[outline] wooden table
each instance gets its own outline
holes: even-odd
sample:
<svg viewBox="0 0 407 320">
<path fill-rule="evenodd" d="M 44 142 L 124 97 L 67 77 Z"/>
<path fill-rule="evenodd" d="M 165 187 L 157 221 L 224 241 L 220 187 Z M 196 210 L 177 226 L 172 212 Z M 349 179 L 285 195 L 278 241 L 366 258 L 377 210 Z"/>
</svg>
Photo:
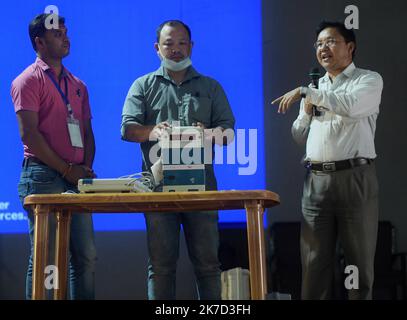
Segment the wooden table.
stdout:
<svg viewBox="0 0 407 320">
<path fill-rule="evenodd" d="M 58 277 L 58 289 L 54 290 L 54 299 L 65 299 L 67 291 L 68 257 L 71 213 L 92 213 L 151 212 L 185 212 L 205 210 L 217 210 L 246 209 L 251 291 L 251 299 L 264 299 L 267 292 L 266 269 L 263 218 L 264 208 L 272 207 L 279 204 L 279 196 L 271 191 L 260 190 L 246 191 L 223 191 L 185 192 L 129 193 L 59 194 L 39 194 L 27 196 L 24 202 L 25 206 L 32 206 L 35 220 L 34 245 L 34 256 L 32 294 L 32 299 L 45 299 L 45 290 L 44 285 L 45 275 L 44 271 L 48 260 L 48 240 L 49 236 L 48 221 L 49 213 L 56 214 L 56 241 L 55 264 L 59 272 Z"/>
</svg>

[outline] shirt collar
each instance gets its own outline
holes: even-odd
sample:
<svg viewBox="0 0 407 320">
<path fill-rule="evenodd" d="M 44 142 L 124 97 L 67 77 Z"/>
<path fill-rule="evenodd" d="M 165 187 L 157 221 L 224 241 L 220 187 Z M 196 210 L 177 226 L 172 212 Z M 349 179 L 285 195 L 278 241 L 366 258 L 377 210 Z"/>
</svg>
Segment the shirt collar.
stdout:
<svg viewBox="0 0 407 320">
<path fill-rule="evenodd" d="M 342 75 L 342 74 L 348 78 L 350 78 L 355 70 L 356 68 L 356 67 L 354 63 L 355 62 L 351 62 L 341 73 L 340 75 Z M 324 76 L 321 78 L 321 82 L 325 82 L 330 81 L 329 76 L 327 71 Z"/>
<path fill-rule="evenodd" d="M 189 66 L 184 80 L 182 81 L 184 82 L 188 81 L 194 78 L 200 77 L 201 75 L 201 74 L 197 72 L 195 68 L 192 67 L 194 66 Z M 155 76 L 160 76 L 170 81 L 172 81 L 172 80 L 168 74 L 167 70 L 162 66 L 161 66 L 154 72 Z"/>
<path fill-rule="evenodd" d="M 52 68 L 41 59 L 42 58 L 37 57 L 35 61 L 35 65 L 42 69 L 45 72 L 53 72 Z M 69 71 L 63 66 L 62 65 L 62 70 L 61 77 L 68 77 L 69 75 Z"/>
<path fill-rule="evenodd" d="M 352 63 L 348 65 L 342 73 L 343 74 L 347 77 L 351 77 L 356 68 L 354 63 L 352 61 Z"/>
</svg>

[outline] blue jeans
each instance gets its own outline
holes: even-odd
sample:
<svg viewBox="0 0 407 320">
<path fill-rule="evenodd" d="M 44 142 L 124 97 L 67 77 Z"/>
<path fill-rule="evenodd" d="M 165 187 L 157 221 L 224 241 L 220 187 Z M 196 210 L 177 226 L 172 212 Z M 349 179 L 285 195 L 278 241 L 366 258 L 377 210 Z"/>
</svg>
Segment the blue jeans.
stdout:
<svg viewBox="0 0 407 320">
<path fill-rule="evenodd" d="M 73 214 L 71 222 L 70 239 L 70 262 L 69 266 L 70 290 L 70 295 L 71 299 L 95 299 L 95 294 L 94 285 L 95 273 L 96 251 L 94 239 L 92 214 Z M 70 190 L 77 191 L 75 187 L 62 178 L 58 172 L 45 165 L 32 162 L 23 166 L 18 187 L 19 196 L 22 203 L 25 197 L 32 194 L 46 194 L 61 193 Z M 35 229 L 33 212 L 26 208 L 29 222 L 29 231 L 31 246 L 31 250 L 26 280 L 26 298 L 31 300 L 32 288 L 33 252 L 34 229 Z M 54 232 L 55 217 L 50 216 L 50 233 Z M 53 256 L 54 241 L 50 236 L 50 256 Z"/>
<path fill-rule="evenodd" d="M 184 232 L 189 255 L 194 268 L 196 279 L 199 299 L 208 300 L 221 300 L 221 292 L 220 265 L 218 257 L 219 238 L 218 229 L 218 215 L 216 211 L 208 211 L 206 212 L 174 213 L 145 213 L 145 217 L 147 229 L 147 238 L 149 254 L 148 275 L 148 298 L 151 300 L 174 300 L 176 297 L 176 266 L 179 255 L 179 236 L 182 223 Z"/>
</svg>

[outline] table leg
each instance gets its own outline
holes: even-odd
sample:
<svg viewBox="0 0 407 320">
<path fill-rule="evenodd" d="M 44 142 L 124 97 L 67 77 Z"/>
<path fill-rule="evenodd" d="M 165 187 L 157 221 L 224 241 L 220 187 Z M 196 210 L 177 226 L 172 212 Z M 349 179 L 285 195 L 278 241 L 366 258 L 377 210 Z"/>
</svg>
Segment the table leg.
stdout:
<svg viewBox="0 0 407 320">
<path fill-rule="evenodd" d="M 48 237 L 49 233 L 48 224 L 48 218 L 49 210 L 48 206 L 40 205 L 36 205 L 34 209 L 34 219 L 35 223 L 34 238 L 33 270 L 32 287 L 32 300 L 45 300 L 45 290 L 44 286 L 45 274 L 45 264 L 48 263 Z"/>
<path fill-rule="evenodd" d="M 249 200 L 245 202 L 246 213 L 247 217 L 247 231 L 249 255 L 250 280 L 251 284 L 251 298 L 254 300 L 264 300 L 267 292 L 267 283 L 265 251 L 264 231 L 263 220 L 263 214 L 264 210 L 262 201 Z"/>
<path fill-rule="evenodd" d="M 56 213 L 57 224 L 56 229 L 56 241 L 55 262 L 58 272 L 58 284 L 54 291 L 54 299 L 58 300 L 67 299 L 67 292 L 68 264 L 68 255 L 70 236 L 70 232 L 71 212 L 67 211 L 60 211 Z"/>
</svg>

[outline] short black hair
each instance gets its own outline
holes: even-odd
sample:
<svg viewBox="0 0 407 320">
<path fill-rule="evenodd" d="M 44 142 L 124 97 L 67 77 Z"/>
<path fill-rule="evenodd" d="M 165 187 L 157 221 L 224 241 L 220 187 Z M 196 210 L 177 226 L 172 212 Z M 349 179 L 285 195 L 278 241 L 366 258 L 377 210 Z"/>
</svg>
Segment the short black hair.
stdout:
<svg viewBox="0 0 407 320">
<path fill-rule="evenodd" d="M 352 58 L 354 58 L 357 44 L 356 41 L 356 37 L 354 32 L 353 29 L 349 29 L 343 24 L 345 23 L 334 21 L 327 21 L 323 20 L 325 21 L 320 22 L 316 30 L 316 39 L 317 39 L 319 35 L 324 29 L 329 28 L 335 28 L 341 35 L 345 40 L 346 43 L 352 42 L 356 45 L 352 53 Z"/>
<path fill-rule="evenodd" d="M 47 30 L 45 23 L 46 19 L 51 15 L 55 15 L 56 14 L 48 13 L 42 13 L 33 18 L 29 25 L 29 34 L 32 45 L 35 51 L 37 51 L 35 40 L 36 37 L 43 37 Z M 60 24 L 64 24 L 65 22 L 65 18 L 61 16 L 58 16 L 58 20 Z"/>
<path fill-rule="evenodd" d="M 156 38 L 158 43 L 159 41 L 161 32 L 164 26 L 168 25 L 169 26 L 183 26 L 186 30 L 188 34 L 190 42 L 191 40 L 191 31 L 188 25 L 187 25 L 183 22 L 179 20 L 169 20 L 165 21 L 159 25 L 156 31 Z"/>
</svg>

